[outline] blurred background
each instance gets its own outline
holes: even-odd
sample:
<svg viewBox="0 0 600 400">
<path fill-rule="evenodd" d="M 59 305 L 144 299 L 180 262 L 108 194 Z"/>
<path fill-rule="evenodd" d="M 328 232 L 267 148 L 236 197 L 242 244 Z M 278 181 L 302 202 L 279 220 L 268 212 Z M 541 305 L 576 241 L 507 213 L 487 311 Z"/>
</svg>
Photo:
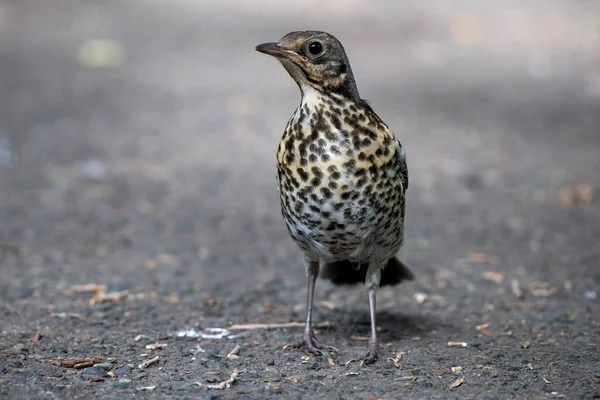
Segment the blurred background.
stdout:
<svg viewBox="0 0 600 400">
<path fill-rule="evenodd" d="M 254 51 L 255 44 L 277 40 L 291 30 L 317 29 L 332 32 L 345 44 L 362 94 L 393 129 L 409 152 L 410 182 L 406 257 L 423 269 L 452 266 L 454 260 L 477 249 L 501 256 L 503 265 L 526 267 L 528 274 L 568 275 L 579 269 L 578 257 L 597 260 L 600 214 L 592 193 L 600 180 L 600 7 L 594 1 L 469 1 L 310 1 L 287 3 L 264 1 L 104 1 L 100 2 L 19 0 L 0 2 L 0 217 L 0 241 L 9 246 L 27 247 L 27 254 L 9 270 L 3 265 L 4 290 L 64 281 L 135 280 L 170 291 L 189 284 L 198 289 L 235 286 L 238 277 L 257 279 L 303 275 L 300 256 L 281 222 L 274 178 L 275 150 L 286 123 L 299 101 L 298 89 L 278 62 Z M 175 266 L 149 278 L 143 273 L 148 262 L 161 257 Z M 569 270 L 558 267 L 566 256 Z"/>
<path fill-rule="evenodd" d="M 382 340 L 408 352 L 407 358 L 425 372 L 401 384 L 423 388 L 419 398 L 429 398 L 429 387 L 449 384 L 432 373 L 444 366 L 490 362 L 497 372 L 467 374 L 467 381 L 487 390 L 567 390 L 557 382 L 591 391 L 597 382 L 600 257 L 600 2 L 567 0 L 329 1 L 277 2 L 273 1 L 111 0 L 94 1 L 0 0 L 0 315 L 2 322 L 0 349 L 24 360 L 75 353 L 114 356 L 121 365 L 139 358 L 140 348 L 130 342 L 140 332 L 155 338 L 186 327 L 226 326 L 230 323 L 300 321 L 304 318 L 305 280 L 301 253 L 289 237 L 281 219 L 275 181 L 275 153 L 284 127 L 301 99 L 296 85 L 277 61 L 253 50 L 256 44 L 277 40 L 292 30 L 325 30 L 340 38 L 348 53 L 360 92 L 394 131 L 408 151 L 409 173 L 406 244 L 401 256 L 418 277 L 414 283 L 382 290 L 378 298 Z M 331 321 L 326 340 L 355 356 L 363 349 L 363 339 L 349 339 L 368 331 L 368 308 L 362 287 L 340 288 L 318 281 L 316 321 Z M 26 364 L 37 383 L 25 379 L 19 363 L 5 368 L 5 391 L 15 382 L 31 390 L 54 390 L 56 367 L 38 363 Z M 242 343 L 244 357 L 275 354 L 299 332 L 254 333 L 253 342 Z M 208 364 L 189 362 L 187 343 L 170 342 L 167 356 L 194 373 L 173 380 L 197 379 Z M 260 373 L 241 375 L 241 388 L 264 387 L 263 376 L 276 376 L 283 369 L 278 357 L 271 364 L 253 363 Z M 165 369 L 140 373 L 141 379 L 181 373 L 167 363 Z M 225 355 L 231 345 L 217 340 L 202 346 Z M 446 342 L 468 339 L 470 348 L 455 352 Z M 112 297 L 75 294 L 79 292 L 118 293 Z M 377 385 L 381 389 L 400 384 L 388 379 Z M 49 340 L 31 343 L 37 331 Z M 361 378 L 361 386 L 375 381 Z"/>
</svg>

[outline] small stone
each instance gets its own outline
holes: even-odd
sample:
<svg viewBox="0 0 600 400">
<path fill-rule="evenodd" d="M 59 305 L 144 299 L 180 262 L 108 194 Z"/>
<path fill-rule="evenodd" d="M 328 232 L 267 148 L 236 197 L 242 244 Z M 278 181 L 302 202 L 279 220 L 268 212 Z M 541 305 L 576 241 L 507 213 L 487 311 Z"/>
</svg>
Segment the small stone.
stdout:
<svg viewBox="0 0 600 400">
<path fill-rule="evenodd" d="M 128 374 L 131 372 L 132 368 L 126 365 L 118 368 L 113 371 L 115 374 L 119 376 Z"/>
<path fill-rule="evenodd" d="M 108 371 L 108 370 L 112 369 L 112 364 L 110 363 L 96 363 L 98 364 L 94 364 L 93 367 Z"/>
<path fill-rule="evenodd" d="M 107 292 L 118 292 L 125 291 L 131 289 L 133 285 L 131 282 L 126 281 L 122 281 L 120 282 L 115 282 L 108 284 L 107 288 Z"/>
<path fill-rule="evenodd" d="M 127 388 L 131 386 L 131 379 L 124 378 L 120 378 L 117 382 L 112 385 L 113 387 L 122 388 Z"/>
<path fill-rule="evenodd" d="M 106 373 L 105 372 L 103 369 L 93 366 L 92 367 L 88 367 L 84 369 L 83 370 L 83 374 L 86 375 L 92 375 L 105 376 Z"/>
<path fill-rule="evenodd" d="M 21 361 L 17 360 L 13 361 L 10 361 L 8 364 L 9 367 L 14 368 L 21 368 L 23 367 L 23 363 Z"/>
</svg>

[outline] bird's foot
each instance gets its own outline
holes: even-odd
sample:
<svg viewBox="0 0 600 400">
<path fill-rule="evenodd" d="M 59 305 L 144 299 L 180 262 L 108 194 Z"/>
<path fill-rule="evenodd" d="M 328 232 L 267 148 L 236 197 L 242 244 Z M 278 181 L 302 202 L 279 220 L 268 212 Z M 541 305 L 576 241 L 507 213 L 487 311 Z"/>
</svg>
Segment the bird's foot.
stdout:
<svg viewBox="0 0 600 400">
<path fill-rule="evenodd" d="M 326 357 L 330 359 L 335 359 L 339 353 L 338 349 L 332 346 L 325 345 L 320 343 L 316 338 L 312 332 L 310 334 L 305 334 L 303 339 L 291 347 L 298 348 L 305 348 L 311 353 L 315 355 L 321 355 Z"/>
<path fill-rule="evenodd" d="M 380 359 L 380 353 L 379 346 L 377 342 L 371 342 L 369 345 L 369 350 L 360 357 L 356 359 L 349 360 L 346 364 L 347 365 L 353 362 L 360 362 L 360 366 L 372 364 L 376 362 L 376 361 Z"/>
</svg>

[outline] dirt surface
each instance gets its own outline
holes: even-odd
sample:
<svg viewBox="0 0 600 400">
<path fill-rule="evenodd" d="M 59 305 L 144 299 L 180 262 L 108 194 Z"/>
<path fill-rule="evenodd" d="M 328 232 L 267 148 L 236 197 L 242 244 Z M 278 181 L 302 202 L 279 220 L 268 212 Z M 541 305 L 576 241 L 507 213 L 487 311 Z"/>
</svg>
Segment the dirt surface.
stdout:
<svg viewBox="0 0 600 400">
<path fill-rule="evenodd" d="M 0 397 L 36 399 L 87 398 L 253 398 L 419 399 L 600 398 L 600 200 L 600 5 L 592 1 L 418 2 L 414 1 L 273 3 L 264 1 L 205 3 L 198 1 L 17 1 L 0 1 L 0 278 Z M 278 140 L 300 97 L 296 86 L 277 62 L 254 51 L 254 46 L 299 29 L 322 29 L 335 34 L 346 46 L 360 90 L 407 147 L 411 182 L 408 197 L 406 246 L 401 255 L 417 276 L 415 282 L 381 290 L 378 302 L 379 335 L 390 358 L 399 357 L 398 366 L 386 358 L 373 366 L 343 365 L 364 351 L 369 324 L 367 299 L 362 286 L 338 288 L 319 280 L 316 295 L 320 339 L 341 349 L 337 365 L 284 346 L 300 339 L 301 328 L 239 329 L 232 325 L 302 322 L 304 315 L 305 283 L 302 258 L 281 221 L 275 183 L 274 161 Z M 224 382 L 238 369 L 232 386 L 217 391 L 195 385 Z M 62 367 L 57 359 L 92 359 L 74 362 Z M 179 337 L 183 334 L 215 335 L 211 338 Z M 158 362 L 143 368 L 139 365 L 158 356 Z M 239 344 L 239 356 L 226 356 Z"/>
</svg>

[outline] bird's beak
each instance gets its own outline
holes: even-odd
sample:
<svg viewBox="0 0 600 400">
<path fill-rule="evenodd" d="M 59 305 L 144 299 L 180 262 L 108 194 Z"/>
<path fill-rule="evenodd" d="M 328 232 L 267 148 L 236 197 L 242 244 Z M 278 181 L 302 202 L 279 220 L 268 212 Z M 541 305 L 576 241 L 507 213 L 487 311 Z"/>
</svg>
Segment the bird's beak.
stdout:
<svg viewBox="0 0 600 400">
<path fill-rule="evenodd" d="M 286 49 L 277 43 L 271 42 L 270 43 L 266 43 L 256 46 L 256 50 L 263 53 L 279 58 L 286 58 L 290 59 L 299 58 L 305 59 L 305 57 L 300 56 L 295 52 L 291 50 Z"/>
<path fill-rule="evenodd" d="M 290 51 L 287 51 L 282 48 L 277 44 L 279 43 L 269 42 L 271 43 L 266 43 L 256 46 L 256 50 L 263 53 L 276 57 L 287 57 L 290 55 L 286 54 Z"/>
</svg>

